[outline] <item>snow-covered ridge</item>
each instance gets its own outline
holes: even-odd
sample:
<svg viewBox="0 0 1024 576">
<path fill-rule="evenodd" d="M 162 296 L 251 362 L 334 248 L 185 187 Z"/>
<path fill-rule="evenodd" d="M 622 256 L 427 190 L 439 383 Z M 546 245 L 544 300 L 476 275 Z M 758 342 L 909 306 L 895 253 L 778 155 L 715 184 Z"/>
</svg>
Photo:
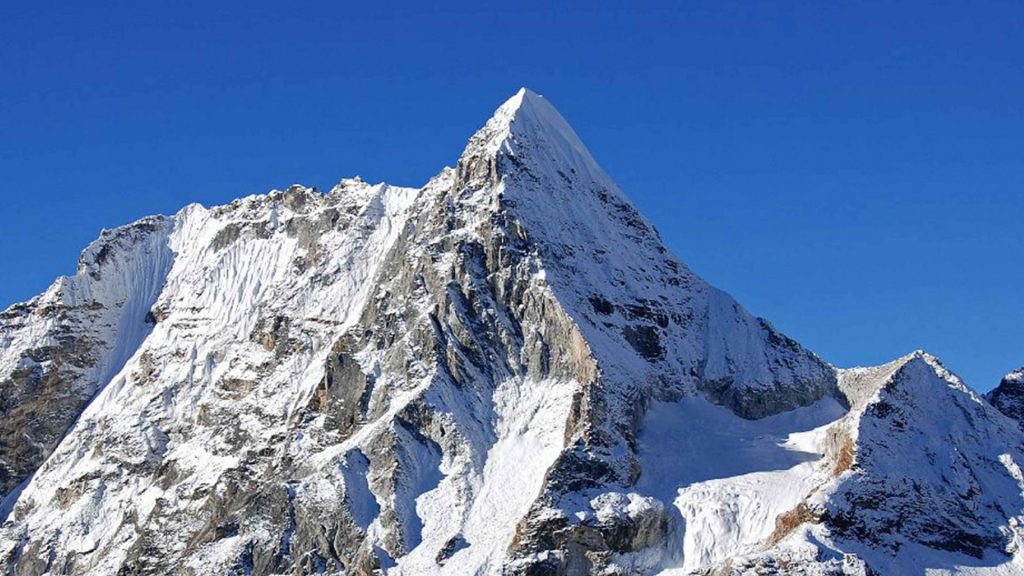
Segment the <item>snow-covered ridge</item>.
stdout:
<svg viewBox="0 0 1024 576">
<path fill-rule="evenodd" d="M 96 363 L 100 393 L 78 417 L 78 424 L 12 505 L 14 515 L 27 508 L 40 526 L 63 524 L 69 516 L 81 518 L 80 529 L 63 529 L 65 543 L 73 549 L 91 549 L 125 529 L 117 525 L 129 502 L 137 502 L 137 513 L 145 514 L 155 506 L 163 490 L 125 471 L 109 477 L 102 471 L 112 466 L 143 469 L 173 461 L 180 474 L 195 470 L 190 485 L 207 486 L 238 462 L 231 439 L 215 433 L 188 438 L 183 429 L 217 413 L 242 418 L 234 434 L 252 434 L 253 442 L 276 433 L 259 414 L 285 419 L 307 401 L 320 376 L 318 371 L 304 385 L 302 373 L 326 353 L 334 336 L 350 324 L 371 292 L 379 254 L 395 241 L 417 191 L 346 180 L 327 196 L 301 187 L 245 198 L 228 206 L 208 209 L 193 204 L 172 218 L 154 218 L 108 232 L 84 252 L 77 277 L 59 280 L 41 301 L 58 300 L 68 308 L 99 300 L 126 311 L 119 321 L 92 322 L 82 328 L 84 342 L 110 331 L 112 360 Z M 68 487 L 98 476 L 105 496 L 50 517 L 42 503 L 64 500 Z M 255 389 L 240 399 L 227 398 L 236 409 L 213 408 L 210 385 L 253 387 L 262 372 L 262 395 Z M 290 348 L 297 349 L 297 358 L 274 376 L 251 362 Z M 101 439 L 114 443 L 100 459 L 89 446 Z M 119 555 L 112 553 L 104 561 L 117 564 Z M 330 274 L 344 281 L 324 281 Z M 291 381 L 285 394 L 279 386 Z M 321 234 L 335 228 L 339 233 Z"/>
<path fill-rule="evenodd" d="M 298 185 L 211 208 L 195 205 L 105 233 L 83 253 L 78 274 L 57 281 L 47 293 L 0 316 L 0 482 L 3 491 L 0 572 L 21 575 L 151 573 L 226 574 L 520 574 L 857 573 L 1014 573 L 1020 566 L 1022 431 L 922 351 L 880 367 L 837 370 L 707 283 L 674 257 L 547 99 L 523 88 L 470 139 L 457 163 L 417 190 L 347 179 L 325 194 Z"/>
<path fill-rule="evenodd" d="M 7 439 L 0 446 L 0 493 L 7 495 L 39 466 L 93 396 L 106 385 L 136 351 L 153 327 L 147 316 L 162 288 L 174 257 L 167 241 L 177 221 L 166 217 L 150 217 L 114 230 L 105 231 L 82 252 L 76 275 L 58 278 L 45 293 L 26 303 L 11 306 L 0 315 L 0 378 L 4 399 L 0 404 L 0 436 Z"/>
</svg>

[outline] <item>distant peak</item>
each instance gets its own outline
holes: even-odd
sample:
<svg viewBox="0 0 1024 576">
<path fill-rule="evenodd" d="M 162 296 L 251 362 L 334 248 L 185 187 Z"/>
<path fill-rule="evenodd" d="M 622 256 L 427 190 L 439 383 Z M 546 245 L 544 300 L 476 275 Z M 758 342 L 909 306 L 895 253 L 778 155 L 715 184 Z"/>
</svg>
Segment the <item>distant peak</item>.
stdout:
<svg viewBox="0 0 1024 576">
<path fill-rule="evenodd" d="M 1009 373 L 1004 376 L 1003 382 L 1009 382 L 1018 383 L 1024 386 L 1024 367 L 1022 367 Z"/>
<path fill-rule="evenodd" d="M 959 378 L 947 370 L 940 360 L 935 356 L 922 349 L 918 349 L 894 361 L 889 364 L 898 372 L 910 366 L 916 365 L 924 367 L 934 372 L 944 379 L 960 383 Z"/>
<path fill-rule="evenodd" d="M 1019 369 L 1008 373 L 1001 381 L 998 386 L 985 395 L 987 400 L 1002 413 L 1018 422 L 1020 426 L 1024 428 L 1024 366 Z"/>
</svg>

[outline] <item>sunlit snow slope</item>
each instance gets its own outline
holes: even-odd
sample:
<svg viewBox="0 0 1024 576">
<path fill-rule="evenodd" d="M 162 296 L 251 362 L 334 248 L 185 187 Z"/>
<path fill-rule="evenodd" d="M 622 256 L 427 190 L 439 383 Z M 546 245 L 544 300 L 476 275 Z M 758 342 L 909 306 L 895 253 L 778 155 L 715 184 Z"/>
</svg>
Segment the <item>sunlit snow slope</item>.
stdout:
<svg viewBox="0 0 1024 576">
<path fill-rule="evenodd" d="M 669 574 L 1020 573 L 1024 432 L 924 352 L 875 368 L 837 370 L 698 277 L 671 253 L 546 99 L 524 89 L 508 100 L 470 141 L 457 162 L 417 190 L 345 179 L 327 194 L 299 186 L 209 209 L 193 204 L 172 217 L 153 217 L 105 233 L 84 252 L 78 274 L 0 315 L 0 572 L 7 574 Z"/>
</svg>

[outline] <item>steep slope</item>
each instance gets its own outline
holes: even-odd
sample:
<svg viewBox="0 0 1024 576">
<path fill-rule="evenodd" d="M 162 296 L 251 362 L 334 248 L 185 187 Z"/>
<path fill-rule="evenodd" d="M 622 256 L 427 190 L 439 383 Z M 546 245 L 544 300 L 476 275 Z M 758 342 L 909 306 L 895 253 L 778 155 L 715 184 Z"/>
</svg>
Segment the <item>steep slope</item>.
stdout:
<svg viewBox="0 0 1024 576">
<path fill-rule="evenodd" d="M 704 283 L 665 249 L 653 227 L 640 215 L 596 163 L 562 117 L 543 99 L 524 90 L 503 106 L 481 132 L 472 139 L 458 166 L 471 196 L 500 204 L 525 232 L 543 267 L 545 282 L 579 330 L 599 373 L 582 380 L 566 435 L 566 447 L 547 474 L 543 492 L 518 529 L 512 551 L 514 569 L 525 572 L 559 567 L 590 571 L 608 565 L 617 549 L 663 548 L 666 521 L 659 501 L 648 496 L 629 508 L 630 513 L 598 520 L 589 493 L 594 490 L 613 500 L 629 499 L 622 491 L 637 481 L 641 465 L 636 453 L 636 429 L 648 404 L 656 399 L 672 400 L 701 391 L 745 417 L 761 417 L 815 402 L 836 389 L 832 368 L 746 311 L 730 297 Z M 661 561 L 658 554 L 647 553 L 639 563 L 651 568 Z"/>
<path fill-rule="evenodd" d="M 82 253 L 76 276 L 59 278 L 45 293 L 26 303 L 14 305 L 0 314 L 0 435 L 0 495 L 7 495 L 27 479 L 49 454 L 95 393 L 117 373 L 149 333 L 152 323 L 148 313 L 162 287 L 173 256 L 166 243 L 172 223 L 164 217 L 152 217 L 104 234 Z"/>
<path fill-rule="evenodd" d="M 147 219 L 106 234 L 85 252 L 80 273 L 0 318 L 0 382 L 4 395 L 0 443 L 4 500 L 0 533 L 0 572 L 19 574 L 499 574 L 677 573 L 789 562 L 813 570 L 843 569 L 838 552 L 850 550 L 849 568 L 885 568 L 884 557 L 918 546 L 952 550 L 943 567 L 973 562 L 1007 565 L 1018 519 L 1020 431 L 923 354 L 871 370 L 838 371 L 695 275 L 663 246 L 657 233 L 604 173 L 559 113 L 542 97 L 521 89 L 472 137 L 459 160 L 418 190 L 346 179 L 327 194 L 298 186 L 208 209 L 193 204 L 172 217 Z M 921 501 L 908 500 L 900 482 L 920 486 Z M 920 457 L 913 450 L 934 444 L 934 454 Z M 955 407 L 947 428 L 933 425 Z M 921 402 L 932 402 L 918 419 L 912 414 Z M 916 469 L 900 470 L 905 453 Z"/>
</svg>

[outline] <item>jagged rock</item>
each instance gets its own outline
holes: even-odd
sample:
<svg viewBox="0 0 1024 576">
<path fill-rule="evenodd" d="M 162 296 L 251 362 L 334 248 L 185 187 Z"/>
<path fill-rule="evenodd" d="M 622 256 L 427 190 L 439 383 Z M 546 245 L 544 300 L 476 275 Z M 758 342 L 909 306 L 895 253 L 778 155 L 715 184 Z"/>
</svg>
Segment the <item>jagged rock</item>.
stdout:
<svg viewBox="0 0 1024 576">
<path fill-rule="evenodd" d="M 837 370 L 695 275 L 668 250 L 546 99 L 524 89 L 507 101 L 470 141 L 457 163 L 417 190 L 344 179 L 326 195 L 301 185 L 211 208 L 191 205 L 172 217 L 149 218 L 104 234 L 84 252 L 78 274 L 58 280 L 45 295 L 0 313 L 0 519 L 0 572 L 14 574 L 646 574 L 669 570 L 733 573 L 896 573 L 880 562 L 915 544 L 946 554 L 936 566 L 956 565 L 957 553 L 1005 562 L 1020 555 L 1022 433 L 923 354 L 875 369 Z M 905 458 L 914 469 L 893 472 Z"/>
</svg>

